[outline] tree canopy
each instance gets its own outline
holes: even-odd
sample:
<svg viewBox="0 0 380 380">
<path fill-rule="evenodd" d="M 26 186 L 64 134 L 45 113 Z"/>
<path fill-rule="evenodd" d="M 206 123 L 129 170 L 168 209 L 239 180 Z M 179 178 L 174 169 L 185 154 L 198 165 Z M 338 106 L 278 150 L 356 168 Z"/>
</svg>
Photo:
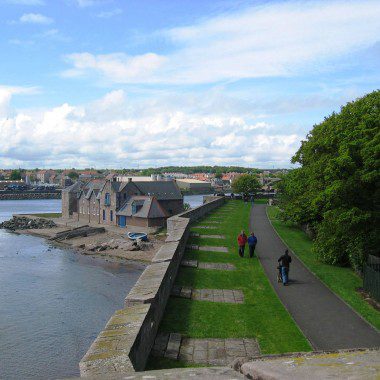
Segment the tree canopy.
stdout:
<svg viewBox="0 0 380 380">
<path fill-rule="evenodd" d="M 10 176 L 10 180 L 21 180 L 21 174 L 22 174 L 20 169 L 18 170 L 12 170 Z"/>
<path fill-rule="evenodd" d="M 235 179 L 232 184 L 232 188 L 234 192 L 244 194 L 255 194 L 261 187 L 256 175 L 247 174 L 243 174 Z"/>
<path fill-rule="evenodd" d="M 334 113 L 319 124 L 315 125 L 292 159 L 292 163 L 297 163 L 302 166 L 290 172 L 279 185 L 284 218 L 302 225 L 308 224 L 315 232 L 314 250 L 323 262 L 340 265 L 350 265 L 359 271 L 368 254 L 378 254 L 379 238 L 377 233 L 379 226 L 380 132 L 380 91 L 375 91 L 341 108 L 340 113 Z"/>
</svg>

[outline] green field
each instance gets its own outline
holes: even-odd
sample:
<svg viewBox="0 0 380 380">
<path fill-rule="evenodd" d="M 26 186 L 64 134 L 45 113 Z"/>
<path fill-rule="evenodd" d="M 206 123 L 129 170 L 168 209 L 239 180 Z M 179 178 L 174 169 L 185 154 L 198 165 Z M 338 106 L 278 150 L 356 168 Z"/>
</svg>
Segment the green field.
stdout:
<svg viewBox="0 0 380 380">
<path fill-rule="evenodd" d="M 312 241 L 306 234 L 295 225 L 291 223 L 281 221 L 278 216 L 279 212 L 278 207 L 268 207 L 268 214 L 273 226 L 283 240 L 306 266 L 335 293 L 339 296 L 365 319 L 380 330 L 380 312 L 376 310 L 363 299 L 356 289 L 362 286 L 362 279 L 349 268 L 339 267 L 321 263 L 313 253 L 311 249 L 312 247 Z"/>
<path fill-rule="evenodd" d="M 210 239 L 190 238 L 189 243 L 206 245 L 225 246 L 229 247 L 229 253 L 195 251 L 189 250 L 185 253 L 185 259 L 195 259 L 205 262 L 221 262 L 234 264 L 238 270 L 232 271 L 206 270 L 202 269 L 182 267 L 175 283 L 196 288 L 225 289 L 238 289 L 243 291 L 245 299 L 244 304 L 217 303 L 184 299 L 171 297 L 166 308 L 165 314 L 160 326 L 160 332 L 176 332 L 189 337 L 196 338 L 257 338 L 263 354 L 270 354 L 300 351 L 311 351 L 310 345 L 279 300 L 266 277 L 260 263 L 257 258 L 249 259 L 247 252 L 244 258 L 239 257 L 237 251 L 237 236 L 241 229 L 248 231 L 250 205 L 236 200 L 229 202 L 192 227 L 192 231 L 202 234 L 219 234 L 227 236 L 225 240 L 217 239 Z M 160 359 L 152 358 L 149 363 L 148 368 L 168 367 L 182 364 Z M 215 224 L 216 230 L 199 229 L 196 225 L 207 224 L 208 220 L 214 219 L 219 216 L 222 224 Z M 221 215 L 224 209 L 229 209 L 226 215 Z"/>
</svg>

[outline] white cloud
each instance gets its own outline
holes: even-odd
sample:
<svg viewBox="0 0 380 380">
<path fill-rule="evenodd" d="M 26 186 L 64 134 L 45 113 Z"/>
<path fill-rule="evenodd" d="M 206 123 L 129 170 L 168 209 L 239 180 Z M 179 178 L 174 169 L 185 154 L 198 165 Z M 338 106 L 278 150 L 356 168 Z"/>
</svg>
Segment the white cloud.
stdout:
<svg viewBox="0 0 380 380">
<path fill-rule="evenodd" d="M 53 23 L 54 21 L 53 19 L 48 17 L 41 14 L 35 13 L 26 13 L 28 14 L 24 14 L 21 16 L 19 21 L 22 23 L 42 24 L 46 24 L 45 25 Z"/>
<path fill-rule="evenodd" d="M 100 72 L 110 80 L 116 82 L 127 82 L 132 83 L 136 81 L 147 80 L 163 65 L 166 59 L 163 57 L 153 53 L 149 53 L 137 56 L 130 56 L 121 53 L 117 54 L 99 55 L 95 56 L 88 53 L 81 53 L 77 54 L 72 54 L 67 56 L 66 59 L 73 64 L 73 69 L 68 70 L 63 73 L 63 76 L 70 77 L 85 75 L 90 70 L 94 70 Z"/>
<path fill-rule="evenodd" d="M 289 76 L 307 72 L 313 72 L 333 69 L 337 61 L 348 54 L 375 44 L 380 36 L 380 2 L 375 0 L 351 1 L 334 0 L 336 1 L 278 2 L 248 8 L 243 11 L 231 14 L 225 14 L 190 26 L 174 28 L 161 32 L 173 45 L 173 52 L 164 56 L 152 53 L 135 56 L 129 56 L 123 53 L 96 55 L 89 53 L 71 54 L 68 60 L 75 67 L 65 73 L 69 74 L 83 75 L 90 70 L 115 83 L 166 83 L 179 84 L 212 83 L 220 81 L 233 81 L 246 78 Z"/>
<path fill-rule="evenodd" d="M 254 122 L 237 115 L 199 114 L 196 107 L 180 108 L 165 100 L 133 102 L 121 89 L 108 93 L 102 98 L 92 103 L 81 106 L 66 104 L 42 111 L 20 111 L 9 114 L 0 112 L 0 131 L 2 138 L 0 149 L 0 166 L 51 167 L 93 166 L 98 167 L 136 167 L 157 166 L 171 164 L 185 165 L 196 164 L 239 164 L 247 166 L 269 166 L 274 160 L 277 166 L 287 166 L 291 155 L 297 149 L 301 137 L 286 130 L 272 135 L 275 127 L 262 120 Z M 4 103 L 8 108 L 11 94 L 8 90 L 5 96 L 0 96 L 0 106 Z"/>
<path fill-rule="evenodd" d="M 108 11 L 104 11 L 97 14 L 96 17 L 101 18 L 106 18 L 104 19 L 115 17 L 113 16 L 119 15 L 123 13 L 122 9 L 118 8 Z"/>
</svg>

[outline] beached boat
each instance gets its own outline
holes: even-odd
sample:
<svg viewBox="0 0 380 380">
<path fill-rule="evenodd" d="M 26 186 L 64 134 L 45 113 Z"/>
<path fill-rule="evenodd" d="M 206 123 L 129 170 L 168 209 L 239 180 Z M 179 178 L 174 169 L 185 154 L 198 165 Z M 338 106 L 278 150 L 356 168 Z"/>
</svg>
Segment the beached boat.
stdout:
<svg viewBox="0 0 380 380">
<path fill-rule="evenodd" d="M 127 234 L 128 238 L 132 240 L 136 240 L 141 239 L 139 240 L 146 241 L 147 239 L 147 234 L 145 233 L 138 233 L 128 232 Z"/>
</svg>

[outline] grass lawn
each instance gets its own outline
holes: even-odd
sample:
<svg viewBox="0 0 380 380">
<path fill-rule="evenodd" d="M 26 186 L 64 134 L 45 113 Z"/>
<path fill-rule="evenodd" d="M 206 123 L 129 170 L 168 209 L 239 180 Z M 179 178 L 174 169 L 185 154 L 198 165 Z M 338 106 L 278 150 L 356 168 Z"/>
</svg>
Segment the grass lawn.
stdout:
<svg viewBox="0 0 380 380">
<path fill-rule="evenodd" d="M 277 297 L 265 275 L 260 263 L 257 258 L 249 259 L 247 251 L 245 258 L 239 258 L 237 250 L 237 236 L 242 228 L 248 233 L 250 205 L 238 200 L 232 200 L 217 210 L 192 227 L 192 231 L 205 235 L 225 235 L 226 239 L 211 239 L 189 238 L 189 244 L 195 244 L 221 246 L 228 247 L 229 253 L 195 251 L 196 250 L 186 250 L 185 259 L 195 259 L 205 262 L 217 262 L 234 264 L 238 268 L 234 271 L 209 270 L 181 267 L 175 283 L 195 288 L 226 289 L 238 289 L 244 292 L 244 304 L 217 303 L 184 299 L 171 297 L 166 308 L 164 317 L 160 325 L 160 331 L 167 332 L 176 332 L 189 337 L 196 338 L 257 338 L 262 354 L 269 354 L 311 350 L 310 345 Z M 148 368 L 156 368 L 174 366 L 180 366 L 182 364 L 154 358 L 148 363 Z M 220 218 L 222 224 L 212 224 L 218 229 L 199 229 L 197 225 L 206 225 L 208 220 Z M 223 210 L 229 210 L 224 215 Z"/>
<path fill-rule="evenodd" d="M 38 213 L 34 214 L 28 214 L 30 215 L 39 217 L 44 218 L 59 218 L 63 215 L 60 213 Z"/>
<path fill-rule="evenodd" d="M 301 230 L 294 224 L 281 221 L 278 217 L 279 212 L 278 208 L 273 206 L 267 209 L 268 214 L 273 226 L 284 241 L 308 268 L 335 293 L 339 296 L 369 322 L 380 330 L 380 312 L 376 310 L 365 301 L 356 290 L 358 287 L 362 287 L 362 279 L 349 268 L 339 267 L 321 263 L 311 251 L 312 243 L 311 239 Z"/>
</svg>

